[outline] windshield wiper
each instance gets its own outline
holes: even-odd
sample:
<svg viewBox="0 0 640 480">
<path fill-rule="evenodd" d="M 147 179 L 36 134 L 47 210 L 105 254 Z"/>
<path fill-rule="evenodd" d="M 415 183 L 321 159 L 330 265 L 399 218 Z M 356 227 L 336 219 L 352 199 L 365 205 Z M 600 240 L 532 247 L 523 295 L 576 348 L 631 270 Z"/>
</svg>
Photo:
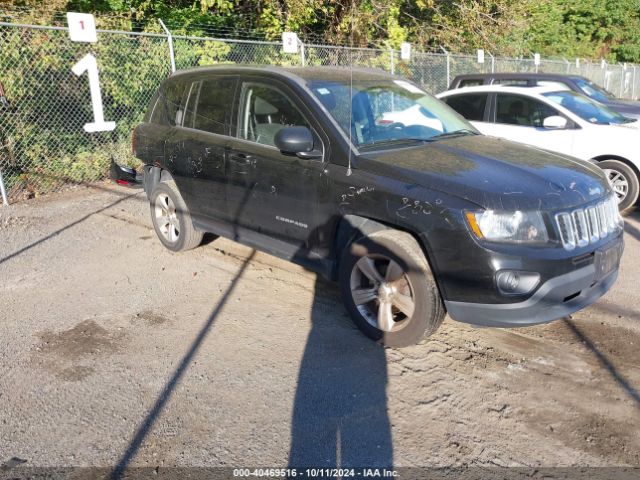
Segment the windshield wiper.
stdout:
<svg viewBox="0 0 640 480">
<path fill-rule="evenodd" d="M 446 138 L 450 138 L 458 136 L 469 135 L 478 135 L 479 133 L 473 130 L 467 129 L 461 129 L 453 131 L 442 133 L 429 138 L 429 141 L 435 141 Z"/>
<path fill-rule="evenodd" d="M 406 143 L 424 143 L 429 141 L 430 139 L 421 138 L 413 137 L 402 137 L 404 138 L 389 139 L 373 141 L 359 147 L 364 148 L 378 146 L 390 145 Z"/>
</svg>

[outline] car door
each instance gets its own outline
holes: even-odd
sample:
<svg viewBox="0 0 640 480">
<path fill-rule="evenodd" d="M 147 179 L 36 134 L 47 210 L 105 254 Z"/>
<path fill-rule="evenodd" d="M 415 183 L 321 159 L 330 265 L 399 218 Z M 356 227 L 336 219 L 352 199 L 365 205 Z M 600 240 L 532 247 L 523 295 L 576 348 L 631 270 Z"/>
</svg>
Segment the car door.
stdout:
<svg viewBox="0 0 640 480">
<path fill-rule="evenodd" d="M 544 119 L 551 116 L 565 116 L 551 106 L 532 97 L 513 93 L 496 93 L 490 120 L 482 126 L 481 131 L 486 134 L 566 154 L 572 154 L 574 148 L 575 132 L 572 121 L 568 120 L 567 128 L 561 129 L 548 129 L 543 126 Z"/>
<path fill-rule="evenodd" d="M 314 148 L 326 153 L 328 141 L 321 128 L 299 97 L 283 83 L 275 80 L 268 81 L 257 78 L 248 78 L 241 82 L 237 120 L 236 137 L 231 144 L 228 156 L 227 200 L 230 212 L 236 225 L 287 243 L 295 250 L 311 250 L 316 229 L 322 221 L 317 215 L 317 202 L 319 190 L 327 182 L 324 173 L 323 157 L 315 159 L 301 159 L 294 155 L 284 155 L 274 145 L 275 133 L 287 126 L 304 126 L 310 128 L 314 136 Z"/>
<path fill-rule="evenodd" d="M 165 146 L 168 166 L 175 178 L 192 216 L 199 222 L 214 219 L 225 220 L 229 219 L 226 197 L 226 152 L 230 142 L 231 124 L 237 81 L 235 76 L 206 74 L 192 79 L 187 86 L 182 110 L 178 114 L 178 125 Z"/>
</svg>

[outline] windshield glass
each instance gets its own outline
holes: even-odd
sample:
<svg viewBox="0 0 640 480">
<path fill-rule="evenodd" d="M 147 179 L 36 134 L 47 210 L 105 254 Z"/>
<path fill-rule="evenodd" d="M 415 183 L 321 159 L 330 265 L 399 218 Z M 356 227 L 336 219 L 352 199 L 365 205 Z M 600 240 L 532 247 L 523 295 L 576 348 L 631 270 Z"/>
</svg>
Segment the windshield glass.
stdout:
<svg viewBox="0 0 640 480">
<path fill-rule="evenodd" d="M 588 122 L 595 124 L 619 124 L 628 123 L 632 120 L 625 117 L 606 106 L 595 101 L 590 98 L 572 91 L 560 91 L 542 94 L 547 98 L 557 104 L 561 105 Z"/>
<path fill-rule="evenodd" d="M 392 143 L 409 143 L 439 140 L 453 136 L 475 134 L 479 133 L 473 126 L 449 107 L 411 83 L 403 80 L 389 78 L 369 80 L 354 79 L 352 84 L 348 81 L 312 79 L 307 83 L 313 93 L 327 109 L 345 133 L 357 147 L 369 147 Z"/>
<path fill-rule="evenodd" d="M 595 100 L 604 103 L 608 103 L 609 100 L 615 99 L 614 95 L 609 92 L 603 88 L 587 79 L 576 79 L 575 82 L 578 86 L 586 95 Z"/>
</svg>

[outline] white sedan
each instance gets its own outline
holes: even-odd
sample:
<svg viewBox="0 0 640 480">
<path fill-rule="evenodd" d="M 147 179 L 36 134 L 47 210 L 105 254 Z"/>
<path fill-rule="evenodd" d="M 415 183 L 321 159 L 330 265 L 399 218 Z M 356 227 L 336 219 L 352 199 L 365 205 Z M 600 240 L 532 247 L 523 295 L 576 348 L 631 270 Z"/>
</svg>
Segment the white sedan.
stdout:
<svg viewBox="0 0 640 480">
<path fill-rule="evenodd" d="M 484 134 L 532 145 L 541 148 L 596 162 L 606 173 L 619 201 L 619 207 L 622 212 L 629 210 L 637 202 L 639 191 L 640 155 L 640 125 L 637 120 L 628 118 L 585 96 L 569 90 L 560 90 L 556 87 L 512 87 L 500 85 L 473 87 L 448 91 L 437 96 L 469 121 Z"/>
</svg>

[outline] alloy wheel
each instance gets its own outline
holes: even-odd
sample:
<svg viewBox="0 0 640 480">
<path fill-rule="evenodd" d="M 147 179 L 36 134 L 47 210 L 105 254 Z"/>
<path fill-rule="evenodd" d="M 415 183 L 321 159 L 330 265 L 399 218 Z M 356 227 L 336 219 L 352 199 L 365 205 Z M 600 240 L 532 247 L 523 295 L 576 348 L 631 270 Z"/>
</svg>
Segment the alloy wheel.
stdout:
<svg viewBox="0 0 640 480">
<path fill-rule="evenodd" d="M 407 274 L 398 263 L 383 255 L 371 255 L 360 258 L 355 264 L 351 272 L 350 285 L 352 298 L 358 310 L 368 323 L 378 329 L 387 332 L 397 331 L 405 326 L 413 315 L 415 308 L 414 290 Z"/>
<path fill-rule="evenodd" d="M 625 175 L 621 172 L 617 170 L 611 169 L 605 169 L 604 171 L 613 190 L 619 203 L 622 203 L 627 195 L 629 190 L 629 182 Z"/>
<path fill-rule="evenodd" d="M 180 233 L 180 224 L 177 215 L 175 205 L 171 198 L 166 193 L 161 193 L 156 198 L 154 211 L 157 224 L 160 232 L 167 241 L 174 243 L 178 240 Z"/>
</svg>

